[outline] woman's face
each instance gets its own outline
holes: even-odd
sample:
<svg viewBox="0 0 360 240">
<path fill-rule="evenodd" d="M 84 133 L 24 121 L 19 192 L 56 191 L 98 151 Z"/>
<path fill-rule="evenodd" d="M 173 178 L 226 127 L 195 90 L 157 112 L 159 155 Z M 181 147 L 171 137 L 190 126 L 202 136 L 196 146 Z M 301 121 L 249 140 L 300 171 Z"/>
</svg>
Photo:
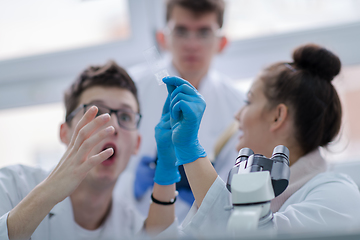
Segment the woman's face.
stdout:
<svg viewBox="0 0 360 240">
<path fill-rule="evenodd" d="M 264 85 L 261 79 L 257 79 L 252 85 L 247 95 L 247 99 L 246 103 L 242 109 L 237 113 L 235 117 L 239 122 L 239 128 L 242 133 L 241 134 L 237 147 L 238 152 L 242 148 L 246 147 L 252 149 L 255 153 L 264 155 L 267 157 L 271 157 L 272 151 L 272 143 L 270 128 L 271 120 L 271 115 L 270 111 L 265 107 L 268 101 L 264 93 L 263 89 Z"/>
</svg>

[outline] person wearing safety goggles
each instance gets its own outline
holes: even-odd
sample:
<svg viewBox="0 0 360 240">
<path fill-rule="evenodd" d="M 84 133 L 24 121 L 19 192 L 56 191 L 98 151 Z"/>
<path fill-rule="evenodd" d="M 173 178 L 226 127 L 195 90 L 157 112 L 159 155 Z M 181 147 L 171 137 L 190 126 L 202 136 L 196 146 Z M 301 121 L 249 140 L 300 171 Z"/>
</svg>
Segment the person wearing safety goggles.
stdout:
<svg viewBox="0 0 360 240">
<path fill-rule="evenodd" d="M 232 116 L 244 102 L 245 97 L 243 93 L 234 86 L 234 82 L 228 77 L 211 67 L 212 60 L 225 49 L 228 42 L 226 37 L 222 32 L 223 20 L 225 4 L 223 0 L 168 0 L 166 4 L 166 25 L 162 30 L 157 32 L 156 37 L 158 44 L 165 53 L 164 66 L 171 76 L 178 76 L 188 80 L 204 97 L 208 103 L 199 132 L 199 136 L 206 151 L 212 154 L 211 158 L 215 168 L 224 180 L 227 176 L 227 169 L 231 167 L 237 154 L 235 150 L 236 140 L 236 131 L 231 131 L 228 137 L 221 144 L 217 144 L 223 133 L 229 128 L 233 130 L 234 121 Z M 129 170 L 135 173 L 134 180 L 128 177 L 117 192 L 120 194 L 124 188 L 123 185 L 130 187 L 129 191 L 138 209 L 146 216 L 149 206 L 149 200 L 152 189 L 157 156 L 154 128 L 158 122 L 167 93 L 166 88 L 158 85 L 152 74 L 146 70 L 140 71 L 141 67 L 137 66 L 129 70 L 129 74 L 133 77 L 139 90 L 139 97 L 142 107 L 142 123 L 139 130 L 143 137 L 143 142 L 136 160 L 129 166 Z M 184 218 L 194 200 L 182 166 L 180 170 L 181 180 L 176 184 L 179 197 L 176 205 L 176 215 L 181 222 Z"/>
<path fill-rule="evenodd" d="M 137 90 L 134 83 L 125 70 L 112 61 L 102 66 L 91 66 L 84 70 L 65 93 L 65 98 L 66 117 L 60 128 L 60 139 L 68 148 L 55 168 L 50 172 L 37 168 L 20 165 L 11 166 L 0 169 L 0 239 L 116 239 L 129 238 L 147 233 L 155 235 L 164 230 L 164 235 L 172 229 L 167 227 L 175 220 L 173 205 L 169 206 L 154 203 L 150 208 L 149 216 L 146 220 L 124 200 L 127 196 L 114 196 L 113 190 L 118 179 L 128 164 L 131 156 L 137 153 L 140 145 L 141 139 L 138 129 L 141 117 L 139 103 L 137 97 Z M 161 202 L 175 201 L 175 184 L 163 185 L 154 184 L 153 198 Z"/>
</svg>

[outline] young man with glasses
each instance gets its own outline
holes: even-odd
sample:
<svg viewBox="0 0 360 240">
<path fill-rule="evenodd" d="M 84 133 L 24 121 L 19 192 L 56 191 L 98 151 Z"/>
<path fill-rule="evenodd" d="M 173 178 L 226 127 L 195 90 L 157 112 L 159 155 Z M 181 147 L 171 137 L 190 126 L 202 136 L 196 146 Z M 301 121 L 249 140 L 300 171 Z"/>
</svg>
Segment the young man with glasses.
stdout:
<svg viewBox="0 0 360 240">
<path fill-rule="evenodd" d="M 67 150 L 58 164 L 51 172 L 36 168 L 20 165 L 11 166 L 0 169 L 0 239 L 115 239 L 130 238 L 143 233 L 156 234 L 161 231 L 171 234 L 176 230 L 176 222 L 173 227 L 168 228 L 175 220 L 174 205 L 168 203 L 175 202 L 175 184 L 169 180 L 167 185 L 161 185 L 155 184 L 153 198 L 161 204 L 153 203 L 145 225 L 142 216 L 121 198 L 113 196 L 113 190 L 119 177 L 126 167 L 131 156 L 137 153 L 142 139 L 137 131 L 141 117 L 135 84 L 123 68 L 119 67 L 115 62 L 110 61 L 105 66 L 91 66 L 82 73 L 65 93 L 66 118 L 60 129 L 60 140 L 67 145 Z"/>
<path fill-rule="evenodd" d="M 211 68 L 211 63 L 214 57 L 223 51 L 227 44 L 227 38 L 220 33 L 223 24 L 224 6 L 224 0 L 168 0 L 166 4 L 166 26 L 164 30 L 156 34 L 160 47 L 170 53 L 170 58 L 166 67 L 171 76 L 179 76 L 189 81 L 204 97 L 207 104 L 199 132 L 199 139 L 206 152 L 213 153 L 214 165 L 220 176 L 226 181 L 228 172 L 234 164 L 237 154 L 235 147 L 237 137 L 231 135 L 231 130 L 227 139 L 231 136 L 229 141 L 224 141 L 220 144 L 216 143 L 225 130 L 234 122 L 234 115 L 242 104 L 245 95 L 235 88 L 233 82 L 224 75 Z M 129 172 L 129 177 L 121 185 L 133 186 L 132 190 L 135 204 L 143 214 L 147 214 L 157 155 L 154 134 L 154 127 L 157 123 L 167 94 L 166 86 L 159 86 L 150 71 L 143 70 L 139 67 L 134 67 L 130 71 L 139 89 L 139 97 L 143 111 L 142 125 L 139 130 L 143 137 L 143 142 L 137 159 L 130 168 L 135 172 L 133 177 Z M 194 200 L 182 168 L 179 169 L 182 174 L 181 181 L 176 185 L 179 192 L 179 199 L 176 204 L 176 214 L 180 222 L 185 216 Z M 225 147 L 226 151 L 219 151 Z M 120 189 L 117 193 L 122 194 Z M 129 180 L 132 176 L 134 180 Z"/>
</svg>

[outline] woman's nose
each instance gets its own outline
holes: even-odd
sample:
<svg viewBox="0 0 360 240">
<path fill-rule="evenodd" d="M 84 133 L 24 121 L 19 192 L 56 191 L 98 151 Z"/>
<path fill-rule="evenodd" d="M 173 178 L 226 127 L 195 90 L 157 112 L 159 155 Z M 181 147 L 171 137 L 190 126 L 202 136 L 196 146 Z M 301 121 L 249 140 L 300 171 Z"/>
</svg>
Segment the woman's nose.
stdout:
<svg viewBox="0 0 360 240">
<path fill-rule="evenodd" d="M 234 115 L 236 116 L 234 116 L 237 121 L 240 121 L 240 117 L 242 109 L 242 108 Z"/>
</svg>

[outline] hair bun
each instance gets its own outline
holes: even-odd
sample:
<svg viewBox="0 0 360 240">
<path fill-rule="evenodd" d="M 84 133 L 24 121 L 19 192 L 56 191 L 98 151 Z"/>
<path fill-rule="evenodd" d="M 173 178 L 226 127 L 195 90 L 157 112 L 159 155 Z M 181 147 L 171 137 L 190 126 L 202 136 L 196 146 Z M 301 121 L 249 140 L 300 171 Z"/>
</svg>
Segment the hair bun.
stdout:
<svg viewBox="0 0 360 240">
<path fill-rule="evenodd" d="M 307 70 L 311 73 L 318 76 L 326 81 L 331 82 L 335 76 L 339 74 L 341 67 L 341 63 L 339 58 L 334 54 L 328 50 L 320 46 L 313 44 L 306 44 L 295 49 L 293 53 L 293 58 L 295 65 L 302 69 Z"/>
</svg>

